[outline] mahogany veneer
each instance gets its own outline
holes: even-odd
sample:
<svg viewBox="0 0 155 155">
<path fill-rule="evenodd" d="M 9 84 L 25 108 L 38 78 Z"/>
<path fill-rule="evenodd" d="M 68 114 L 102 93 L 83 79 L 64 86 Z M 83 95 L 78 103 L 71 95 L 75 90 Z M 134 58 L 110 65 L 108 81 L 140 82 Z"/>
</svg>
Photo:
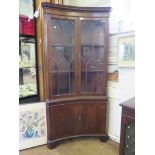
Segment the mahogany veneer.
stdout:
<svg viewBox="0 0 155 155">
<path fill-rule="evenodd" d="M 107 70 L 108 48 L 108 25 L 109 13 L 111 9 L 110 7 L 80 7 L 66 6 L 47 3 L 42 3 L 43 10 L 44 34 L 44 61 L 45 73 L 44 71 L 45 78 L 46 92 L 47 114 L 48 138 L 48 147 L 52 148 L 62 141 L 70 138 L 88 136 L 98 136 L 102 141 L 106 141 L 108 138 L 106 131 L 106 112 L 108 99 L 106 95 L 107 83 Z"/>
</svg>

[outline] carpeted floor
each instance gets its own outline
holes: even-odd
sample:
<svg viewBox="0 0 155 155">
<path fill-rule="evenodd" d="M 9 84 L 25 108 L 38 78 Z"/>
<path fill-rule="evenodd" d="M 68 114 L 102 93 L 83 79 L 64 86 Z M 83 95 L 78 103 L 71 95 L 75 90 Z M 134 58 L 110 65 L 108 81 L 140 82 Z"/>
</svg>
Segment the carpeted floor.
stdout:
<svg viewBox="0 0 155 155">
<path fill-rule="evenodd" d="M 20 151 L 19 154 L 20 155 L 118 155 L 119 146 L 120 145 L 110 140 L 109 139 L 106 143 L 100 142 L 100 140 L 96 138 L 77 138 L 79 139 L 68 140 L 64 142 L 63 143 L 58 145 L 55 149 L 48 149 L 46 145 L 40 146 L 33 148 L 28 149 Z"/>
</svg>

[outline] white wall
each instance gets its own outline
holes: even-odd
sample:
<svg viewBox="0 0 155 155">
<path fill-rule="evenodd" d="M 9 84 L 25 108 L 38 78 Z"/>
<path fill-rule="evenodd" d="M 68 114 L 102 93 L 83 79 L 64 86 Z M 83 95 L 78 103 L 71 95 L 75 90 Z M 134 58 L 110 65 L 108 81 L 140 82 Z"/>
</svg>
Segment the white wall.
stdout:
<svg viewBox="0 0 155 155">
<path fill-rule="evenodd" d="M 69 0 L 63 0 L 64 5 L 69 5 Z"/>
<path fill-rule="evenodd" d="M 135 9 L 136 11 L 134 3 L 136 2 L 133 0 L 110 0 L 111 2 L 112 11 L 110 17 L 110 33 L 115 33 L 127 31 L 133 31 L 135 28 L 134 22 L 135 23 L 134 19 Z"/>
<path fill-rule="evenodd" d="M 110 0 L 103 0 L 105 1 L 101 0 L 65 0 L 64 3 L 65 5 L 80 6 L 93 6 L 91 7 L 96 6 L 104 6 L 102 5 L 106 6 L 109 6 L 110 4 Z"/>
<path fill-rule="evenodd" d="M 120 135 L 121 115 L 121 107 L 118 105 L 122 102 L 134 96 L 135 96 L 135 88 L 134 90 L 135 84 L 135 69 L 133 68 L 122 68 L 117 65 L 118 53 L 118 39 L 121 37 L 127 36 L 134 35 L 134 31 L 129 32 L 115 34 L 111 34 L 110 37 L 109 58 L 108 71 L 111 72 L 117 70 L 119 71 L 119 75 L 118 82 L 108 81 L 108 95 L 109 99 L 108 110 L 108 122 L 107 120 L 108 128 L 108 134 L 113 141 L 119 142 L 120 140 Z"/>
</svg>

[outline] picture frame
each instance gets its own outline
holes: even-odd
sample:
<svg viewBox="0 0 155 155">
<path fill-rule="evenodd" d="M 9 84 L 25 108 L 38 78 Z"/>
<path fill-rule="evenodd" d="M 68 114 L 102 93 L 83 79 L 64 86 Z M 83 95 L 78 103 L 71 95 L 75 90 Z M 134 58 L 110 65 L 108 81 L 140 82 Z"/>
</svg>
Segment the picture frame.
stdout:
<svg viewBox="0 0 155 155">
<path fill-rule="evenodd" d="M 40 145 L 43 145 L 47 143 L 47 130 L 46 113 L 46 103 L 44 102 L 37 102 L 32 104 L 28 104 L 20 105 L 19 108 L 19 146 L 19 150 L 21 150 L 33 147 Z"/>
<path fill-rule="evenodd" d="M 134 67 L 135 65 L 135 36 L 133 35 L 129 35 L 131 36 L 125 36 L 118 38 L 118 67 Z"/>
<path fill-rule="evenodd" d="M 35 67 L 35 62 L 36 64 L 35 59 L 35 45 L 32 41 L 32 43 L 28 42 L 30 43 L 26 42 L 28 43 L 22 42 L 21 43 L 21 51 L 20 55 L 21 59 L 20 64 L 21 66 L 26 67 L 26 66 L 29 67 L 27 66 L 31 67 Z"/>
<path fill-rule="evenodd" d="M 28 44 L 22 43 L 21 46 L 21 53 L 22 61 L 26 62 L 30 61 L 30 45 Z"/>
</svg>

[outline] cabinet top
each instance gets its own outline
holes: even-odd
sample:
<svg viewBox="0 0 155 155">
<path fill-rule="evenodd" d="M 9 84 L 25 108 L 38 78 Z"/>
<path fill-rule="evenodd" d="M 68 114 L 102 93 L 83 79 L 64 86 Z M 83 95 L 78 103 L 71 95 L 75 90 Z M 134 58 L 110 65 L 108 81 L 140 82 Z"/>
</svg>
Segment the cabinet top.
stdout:
<svg viewBox="0 0 155 155">
<path fill-rule="evenodd" d="M 42 2 L 42 6 L 43 8 L 47 8 L 47 9 L 52 7 L 54 9 L 66 11 L 70 11 L 81 12 L 91 12 L 110 13 L 111 9 L 111 7 L 83 7 L 71 6 L 56 4 L 46 2 Z"/>
<path fill-rule="evenodd" d="M 135 109 L 135 97 L 132 98 L 120 104 L 120 106 L 129 108 L 134 109 Z"/>
</svg>

